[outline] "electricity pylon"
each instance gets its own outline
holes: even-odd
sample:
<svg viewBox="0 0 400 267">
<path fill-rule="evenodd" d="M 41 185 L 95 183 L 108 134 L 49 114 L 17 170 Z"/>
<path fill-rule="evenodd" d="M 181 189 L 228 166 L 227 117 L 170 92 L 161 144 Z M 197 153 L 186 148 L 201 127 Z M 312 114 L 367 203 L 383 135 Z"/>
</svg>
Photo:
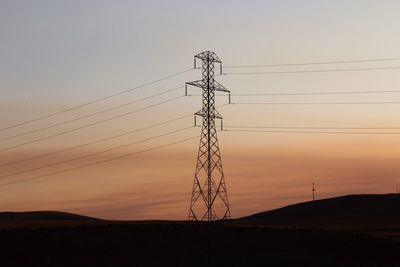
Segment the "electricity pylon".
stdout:
<svg viewBox="0 0 400 267">
<path fill-rule="evenodd" d="M 200 142 L 196 167 L 195 171 L 193 188 L 188 219 L 192 221 L 210 221 L 230 219 L 230 211 L 220 152 L 218 142 L 215 120 L 220 118 L 222 127 L 222 118 L 215 108 L 215 92 L 220 91 L 230 93 L 230 91 L 220 84 L 214 79 L 214 71 L 215 63 L 219 63 L 221 72 L 222 72 L 222 63 L 215 53 L 210 51 L 206 51 L 195 55 L 194 66 L 196 69 L 196 59 L 202 60 L 202 80 L 199 80 L 186 83 L 186 94 L 187 92 L 187 85 L 190 85 L 202 88 L 202 109 L 195 113 L 195 125 L 196 123 L 196 116 L 202 117 L 202 126 Z"/>
</svg>

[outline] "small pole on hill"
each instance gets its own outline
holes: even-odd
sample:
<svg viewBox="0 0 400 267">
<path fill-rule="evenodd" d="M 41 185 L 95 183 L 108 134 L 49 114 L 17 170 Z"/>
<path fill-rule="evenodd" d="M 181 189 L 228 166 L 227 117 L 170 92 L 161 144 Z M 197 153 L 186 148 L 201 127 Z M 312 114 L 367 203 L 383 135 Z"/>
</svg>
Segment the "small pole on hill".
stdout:
<svg viewBox="0 0 400 267">
<path fill-rule="evenodd" d="M 315 183 L 312 183 L 312 199 L 314 202 L 315 198 Z"/>
</svg>

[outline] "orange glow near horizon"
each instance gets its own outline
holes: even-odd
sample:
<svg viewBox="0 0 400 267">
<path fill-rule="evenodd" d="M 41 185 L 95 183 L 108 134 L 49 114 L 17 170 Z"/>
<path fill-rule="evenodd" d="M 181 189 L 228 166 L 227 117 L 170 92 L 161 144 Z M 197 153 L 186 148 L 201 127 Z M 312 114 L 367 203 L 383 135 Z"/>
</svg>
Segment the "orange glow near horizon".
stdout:
<svg viewBox="0 0 400 267">
<path fill-rule="evenodd" d="M 317 186 L 316 197 L 321 198 L 349 194 L 372 193 L 389 193 L 395 191 L 395 186 L 398 182 L 397 174 L 400 170 L 397 160 L 396 151 L 400 144 L 397 138 L 346 137 L 328 136 L 315 141 L 309 135 L 297 137 L 298 144 L 268 144 L 269 135 L 258 136 L 258 141 L 266 144 L 239 149 L 235 149 L 235 141 L 253 137 L 258 134 L 242 134 L 220 133 L 220 139 L 224 166 L 233 217 L 239 217 L 301 201 L 308 201 L 311 197 L 311 183 L 315 182 Z M 61 210 L 110 219 L 186 219 L 196 154 L 197 139 L 186 144 L 143 154 L 106 164 L 48 177 L 25 183 L 12 185 L 2 188 L 1 199 L 3 210 Z M 50 163 L 46 160 L 38 161 L 34 164 L 25 164 L 26 169 Z M 51 169 L 30 173 L 17 179 L 52 171 Z M 89 160 L 87 162 L 120 155 L 115 153 Z M 83 155 L 91 151 L 83 151 L 78 154 L 70 154 L 68 158 Z M 18 170 L 10 166 L 7 171 L 11 173 Z M 60 157 L 50 160 L 57 162 L 64 159 Z M 21 154 L 13 158 L 22 158 Z"/>
</svg>

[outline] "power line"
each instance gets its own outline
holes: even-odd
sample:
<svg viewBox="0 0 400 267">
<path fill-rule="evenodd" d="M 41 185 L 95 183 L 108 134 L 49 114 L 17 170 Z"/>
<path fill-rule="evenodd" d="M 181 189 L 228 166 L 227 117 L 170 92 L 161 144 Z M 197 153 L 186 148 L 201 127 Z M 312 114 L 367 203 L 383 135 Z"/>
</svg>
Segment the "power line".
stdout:
<svg viewBox="0 0 400 267">
<path fill-rule="evenodd" d="M 343 129 L 362 130 L 395 130 L 400 129 L 400 127 L 346 127 L 330 126 L 324 127 L 304 126 L 241 126 L 229 125 L 223 127 L 227 128 L 231 128 L 248 129 L 318 129 L 316 130 L 322 129 L 326 129 L 339 130 Z"/>
<path fill-rule="evenodd" d="M 103 150 L 91 153 L 81 156 L 66 160 L 57 162 L 50 164 L 25 170 L 12 173 L 0 176 L 0 179 L 2 179 L 13 176 L 31 172 L 51 167 L 60 165 L 74 161 L 94 156 L 108 152 L 116 150 L 130 146 L 148 141 L 163 137 L 189 129 L 193 127 L 192 125 L 191 127 L 187 127 L 176 130 L 148 138 L 122 145 L 116 146 Z"/>
<path fill-rule="evenodd" d="M 109 118 L 92 123 L 68 130 L 36 139 L 26 142 L 6 147 L 0 149 L 0 152 L 12 149 L 26 145 L 45 140 L 51 138 L 69 133 L 76 131 L 96 125 L 112 120 L 119 118 L 138 112 L 151 108 L 170 102 L 171 102 L 184 97 L 185 96 L 178 96 L 180 97 L 176 97 L 160 102 L 138 109 L 125 113 Z"/>
<path fill-rule="evenodd" d="M 231 96 L 284 96 L 289 95 L 287 96 L 296 95 L 326 95 L 347 94 L 365 94 L 386 93 L 400 93 L 400 90 L 386 90 L 382 91 L 376 90 L 371 90 L 369 91 L 348 91 L 328 92 L 308 92 L 288 93 L 255 93 L 231 94 Z"/>
<path fill-rule="evenodd" d="M 0 142 L 31 134 L 34 133 L 49 129 L 66 124 L 84 119 L 91 117 L 110 111 L 114 110 L 133 104 L 159 96 L 179 89 L 184 87 L 185 86 L 180 86 L 175 88 L 171 89 L 139 99 L 126 103 L 116 106 L 92 113 L 82 116 L 69 120 L 61 122 L 56 123 L 45 127 L 39 128 L 26 132 L 7 137 L 0 139 Z"/>
<path fill-rule="evenodd" d="M 380 101 L 372 101 L 368 102 L 233 102 L 230 104 L 241 105 L 368 105 L 372 104 L 372 105 L 376 104 L 380 105 L 389 104 L 400 104 L 400 102 L 398 101 L 386 101 L 388 102 Z"/>
<path fill-rule="evenodd" d="M 2 167 L 16 164 L 36 159 L 56 154 L 68 151 L 79 148 L 98 143 L 110 140 L 117 138 L 134 133 L 152 128 L 163 125 L 180 120 L 186 118 L 193 116 L 193 114 L 190 114 L 182 116 L 176 118 L 158 123 L 138 129 L 130 131 L 120 134 L 105 138 L 101 139 L 91 142 L 75 146 L 60 150 L 51 152 L 36 156 L 20 160 L 5 163 L 0 165 L 0 167 Z M 219 108 L 227 105 L 229 104 L 224 104 L 219 106 L 217 107 Z"/>
<path fill-rule="evenodd" d="M 342 131 L 337 131 L 333 132 L 327 131 L 292 131 L 272 130 L 264 130 L 266 131 L 258 130 L 242 130 L 228 129 L 224 129 L 224 131 L 229 132 L 246 132 L 267 133 L 273 133 L 294 134 L 350 134 L 371 135 L 399 135 L 400 133 L 400 132 L 362 132 Z"/>
<path fill-rule="evenodd" d="M 98 143 L 114 139 L 134 133 L 160 126 L 180 120 L 192 116 L 192 114 L 189 114 L 184 116 L 178 117 L 174 119 L 169 120 L 158 123 L 142 128 L 130 131 L 120 134 L 105 138 L 94 141 L 87 143 L 71 147 L 60 150 L 55 151 L 32 157 L 27 158 L 20 160 L 5 163 L 0 165 L 0 167 L 2 167 L 16 164 L 24 162 L 57 154 L 75 149 L 80 148 Z"/>
<path fill-rule="evenodd" d="M 49 118 L 60 114 L 74 110 L 80 108 L 99 102 L 103 101 L 110 98 L 131 92 L 150 85 L 175 77 L 190 71 L 194 69 L 192 68 L 186 70 L 166 76 L 162 78 L 143 84 L 130 89 L 124 90 L 104 97 L 98 98 L 88 102 L 75 106 L 56 112 L 39 117 L 9 126 L 2 128 L 0 128 L 0 131 L 2 131 L 10 129 L 31 123 L 37 121 Z"/>
<path fill-rule="evenodd" d="M 347 94 L 368 94 L 389 93 L 400 93 L 400 90 L 371 90 L 367 91 L 347 91 L 327 92 L 311 92 L 279 93 L 234 93 L 230 95 L 233 96 L 290 96 L 295 95 L 293 96 L 302 95 L 326 95 Z M 200 94 L 189 94 L 186 96 L 203 96 Z"/>
<path fill-rule="evenodd" d="M 316 70 L 307 70 L 287 71 L 273 71 L 253 72 L 233 72 L 223 73 L 223 75 L 251 75 L 272 74 L 286 74 L 307 73 L 316 73 L 337 72 L 341 72 L 362 71 L 383 70 L 387 70 L 400 69 L 400 67 L 393 66 L 391 67 L 383 67 L 363 68 L 357 68 L 337 69 Z"/>
<path fill-rule="evenodd" d="M 312 65 L 320 65 L 339 64 L 358 63 L 375 62 L 392 61 L 396 61 L 400 60 L 400 58 L 380 58 L 376 59 L 370 59 L 354 60 L 334 61 L 311 62 L 290 63 L 272 64 L 247 65 L 237 65 L 225 66 L 222 68 L 248 68 L 267 67 L 274 67 L 291 66 Z"/>
<path fill-rule="evenodd" d="M 157 146 L 147 149 L 123 155 L 100 161 L 95 162 L 88 164 L 75 167 L 62 170 L 46 174 L 31 177 L 24 179 L 2 184 L 0 186 L 1 187 L 7 186 L 13 184 L 21 183 L 54 175 L 63 173 L 79 169 L 93 166 L 101 164 L 120 159 L 147 152 L 150 151 L 166 147 L 185 142 L 191 140 L 195 138 L 198 138 L 198 136 L 194 136 L 189 138 L 179 140 L 174 142 L 163 145 Z"/>
</svg>

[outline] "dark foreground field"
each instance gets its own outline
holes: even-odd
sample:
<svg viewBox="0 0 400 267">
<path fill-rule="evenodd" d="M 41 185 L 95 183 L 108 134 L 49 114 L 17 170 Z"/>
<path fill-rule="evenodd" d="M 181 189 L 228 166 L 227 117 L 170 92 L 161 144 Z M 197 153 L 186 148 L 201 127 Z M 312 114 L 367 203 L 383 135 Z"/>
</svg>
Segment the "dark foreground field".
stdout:
<svg viewBox="0 0 400 267">
<path fill-rule="evenodd" d="M 1 266 L 107 266 L 399 266 L 400 243 L 395 241 L 375 238 L 370 235 L 329 231 L 300 229 L 279 229 L 235 226 L 229 225 L 191 225 L 183 223 L 122 224 L 107 224 L 60 228 L 2 231 L 0 235 Z"/>
<path fill-rule="evenodd" d="M 25 266 L 61 266 L 113 267 L 126 266 L 303 266 L 333 266 L 337 267 L 354 266 L 400 266 L 400 211 L 400 195 L 359 195 L 335 198 L 293 205 L 280 209 L 222 223 L 205 224 L 181 222 L 124 222 L 100 220 L 72 214 L 55 212 L 11 213 L 0 213 L 0 267 Z"/>
</svg>

